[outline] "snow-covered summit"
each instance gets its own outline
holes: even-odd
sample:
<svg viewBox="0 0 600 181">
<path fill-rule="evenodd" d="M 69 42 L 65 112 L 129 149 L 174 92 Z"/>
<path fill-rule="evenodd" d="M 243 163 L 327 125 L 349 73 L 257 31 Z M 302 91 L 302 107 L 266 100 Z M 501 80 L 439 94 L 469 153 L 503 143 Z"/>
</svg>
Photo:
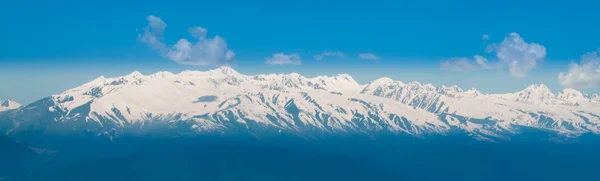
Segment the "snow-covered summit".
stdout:
<svg viewBox="0 0 600 181">
<path fill-rule="evenodd" d="M 554 98 L 555 100 L 555 96 L 552 92 L 546 85 L 542 84 L 535 84 L 529 86 L 523 90 L 516 93 L 515 92 L 516 97 L 515 100 L 521 102 L 537 104 L 544 103 L 542 104 L 550 103 Z"/>
<path fill-rule="evenodd" d="M 466 91 L 465 90 L 465 94 L 474 96 L 478 96 L 482 94 L 479 90 L 473 87 L 471 88 Z"/>
<path fill-rule="evenodd" d="M 210 72 L 211 72 L 218 73 L 216 72 L 222 73 L 226 75 L 239 74 L 239 73 L 232 68 L 228 66 L 224 66 L 220 67 L 216 69 L 211 70 Z"/>
<path fill-rule="evenodd" d="M 0 100 L 0 111 L 5 111 L 15 109 L 21 107 L 22 105 L 18 103 L 17 102 L 10 99 L 5 99 L 7 100 Z"/>
<path fill-rule="evenodd" d="M 563 99 L 580 98 L 584 97 L 584 94 L 581 92 L 577 90 L 570 88 L 566 88 L 557 95 L 557 98 Z"/>
</svg>

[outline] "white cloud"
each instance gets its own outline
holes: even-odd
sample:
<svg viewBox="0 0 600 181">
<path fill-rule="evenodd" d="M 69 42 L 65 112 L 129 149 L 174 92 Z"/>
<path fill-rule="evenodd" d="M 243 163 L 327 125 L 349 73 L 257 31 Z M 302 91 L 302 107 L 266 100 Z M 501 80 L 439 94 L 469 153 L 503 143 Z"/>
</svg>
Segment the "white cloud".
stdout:
<svg viewBox="0 0 600 181">
<path fill-rule="evenodd" d="M 444 60 L 441 64 L 441 70 L 458 71 L 472 71 L 484 69 L 489 69 L 493 68 L 491 64 L 487 61 L 487 59 L 481 56 L 477 55 L 476 55 L 472 58 L 474 59 L 464 58 L 466 57 L 459 58 L 455 58 L 445 61 Z"/>
<path fill-rule="evenodd" d="M 179 63 L 187 65 L 194 65 L 203 66 L 212 65 L 216 66 L 225 65 L 230 65 L 234 59 L 235 55 L 232 51 L 228 49 L 226 41 L 218 35 L 211 39 L 206 37 L 207 29 L 198 26 L 189 29 L 189 32 L 194 39 L 190 41 L 182 38 L 174 45 L 170 47 L 164 43 L 164 31 L 167 25 L 158 17 L 150 15 L 147 19 L 149 23 L 142 34 L 138 35 L 138 40 L 149 45 L 153 49 L 159 52 L 161 56 Z"/>
<path fill-rule="evenodd" d="M 197 26 L 195 27 L 193 27 L 188 30 L 188 31 L 192 36 L 193 37 L 199 38 L 201 37 L 205 37 L 207 33 L 208 30 L 204 28 Z"/>
<path fill-rule="evenodd" d="M 546 55 L 546 51 L 545 47 L 536 43 L 528 43 L 523 40 L 517 33 L 510 33 L 504 40 L 500 45 L 496 45 L 494 49 L 497 57 L 502 65 L 508 66 L 510 71 L 511 75 L 518 77 L 526 77 L 528 72 L 534 68 L 542 62 Z"/>
<path fill-rule="evenodd" d="M 536 43 L 528 43 L 516 33 L 511 33 L 499 44 L 493 44 L 489 45 L 487 51 L 490 52 L 495 52 L 497 60 L 493 62 L 489 62 L 483 57 L 476 55 L 473 61 L 467 58 L 459 58 L 447 61 L 441 62 L 441 68 L 446 70 L 457 71 L 469 71 L 483 69 L 503 68 L 507 67 L 511 75 L 517 77 L 526 77 L 529 71 L 530 71 L 539 65 L 544 59 L 546 55 L 546 51 L 545 47 Z"/>
<path fill-rule="evenodd" d="M 144 31 L 143 35 L 138 35 L 138 39 L 143 42 L 147 44 L 152 48 L 155 50 L 161 51 L 161 53 L 167 49 L 167 46 L 163 43 L 164 39 L 164 31 L 166 27 L 166 24 L 158 17 L 152 16 L 148 16 L 147 19 L 149 23 L 147 27 L 143 29 L 145 30 Z"/>
<path fill-rule="evenodd" d="M 274 54 L 271 58 L 266 58 L 266 59 L 265 63 L 271 65 L 283 65 L 288 64 L 299 65 L 301 64 L 301 60 L 299 55 L 294 53 L 287 55 L 283 53 L 276 53 L 278 54 Z"/>
<path fill-rule="evenodd" d="M 559 82 L 563 87 L 576 88 L 583 88 L 600 87 L 600 57 L 598 56 L 598 52 L 593 52 L 591 53 L 587 53 L 582 56 L 579 64 L 574 62 L 569 65 L 569 69 L 567 73 L 561 72 L 558 77 Z"/>
<path fill-rule="evenodd" d="M 362 53 L 357 56 L 361 59 L 371 60 L 375 60 L 379 59 L 379 57 L 372 53 Z"/>
<path fill-rule="evenodd" d="M 482 36 L 483 41 L 484 40 L 485 41 L 489 40 L 489 35 L 485 34 Z"/>
<path fill-rule="evenodd" d="M 332 52 L 324 51 L 323 53 L 315 56 L 314 58 L 317 60 L 321 60 L 325 57 L 332 57 L 341 58 L 346 57 L 346 54 L 345 53 L 340 51 L 336 52 Z"/>
</svg>

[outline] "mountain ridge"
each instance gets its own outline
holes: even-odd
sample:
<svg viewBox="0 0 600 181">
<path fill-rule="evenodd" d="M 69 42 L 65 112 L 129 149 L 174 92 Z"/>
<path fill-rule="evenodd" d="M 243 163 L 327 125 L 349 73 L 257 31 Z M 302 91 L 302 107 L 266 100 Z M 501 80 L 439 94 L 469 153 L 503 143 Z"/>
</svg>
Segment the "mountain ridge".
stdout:
<svg viewBox="0 0 600 181">
<path fill-rule="evenodd" d="M 227 134 L 231 132 L 250 132 L 255 135 L 264 132 L 310 135 L 316 132 L 324 134 L 372 134 L 383 132 L 421 136 L 432 134 L 447 134 L 453 130 L 458 129 L 483 140 L 510 139 L 510 135 L 519 134 L 521 127 L 533 128 L 573 137 L 585 133 L 600 133 L 600 100 L 598 95 L 585 94 L 573 89 L 566 89 L 554 95 L 545 85 L 532 85 L 516 93 L 498 94 L 484 94 L 473 88 L 466 91 L 456 85 L 435 87 L 431 84 L 412 82 L 406 83 L 383 77 L 362 85 L 346 74 L 308 78 L 296 73 L 247 75 L 241 74 L 228 66 L 206 71 L 183 71 L 177 74 L 166 72 L 144 75 L 136 71 L 124 76 L 113 78 L 99 77 L 92 81 L 17 109 L 5 111 L 4 116 L 0 115 L 0 131 L 10 134 L 24 132 L 33 127 L 47 134 L 57 134 L 62 129 L 77 130 L 101 136 L 115 137 L 133 132 L 137 134 L 150 134 L 154 128 L 192 134 L 210 132 L 217 134 Z M 49 129 L 39 124 L 40 120 L 58 128 Z"/>
</svg>

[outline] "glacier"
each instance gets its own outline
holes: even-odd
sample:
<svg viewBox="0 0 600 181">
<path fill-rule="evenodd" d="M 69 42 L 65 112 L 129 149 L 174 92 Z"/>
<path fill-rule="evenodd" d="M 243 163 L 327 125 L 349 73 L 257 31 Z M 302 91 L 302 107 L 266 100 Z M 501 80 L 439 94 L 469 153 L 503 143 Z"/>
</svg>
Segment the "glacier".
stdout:
<svg viewBox="0 0 600 181">
<path fill-rule="evenodd" d="M 532 85 L 516 93 L 496 94 L 485 94 L 473 88 L 465 90 L 457 86 L 436 86 L 414 82 L 405 83 L 385 77 L 377 79 L 363 85 L 359 84 L 348 74 L 308 78 L 296 73 L 278 74 L 243 75 L 228 66 L 206 71 L 184 71 L 177 74 L 166 72 L 144 75 L 137 71 L 125 76 L 113 78 L 100 77 L 92 81 L 59 94 L 50 96 L 24 106 L 12 101 L 3 101 L 0 108 L 0 132 L 13 137 L 28 135 L 82 135 L 112 139 L 124 136 L 139 135 L 156 135 L 189 136 L 206 134 L 215 135 L 249 134 L 258 137 L 269 135 L 291 135 L 306 138 L 317 138 L 326 136 L 363 135 L 374 137 L 381 135 L 408 135 L 421 138 L 459 133 L 464 133 L 475 139 L 488 141 L 509 140 L 529 130 L 538 130 L 561 139 L 576 138 L 583 134 L 600 134 L 600 95 L 589 95 L 573 89 L 565 89 L 555 95 L 546 85 Z"/>
</svg>

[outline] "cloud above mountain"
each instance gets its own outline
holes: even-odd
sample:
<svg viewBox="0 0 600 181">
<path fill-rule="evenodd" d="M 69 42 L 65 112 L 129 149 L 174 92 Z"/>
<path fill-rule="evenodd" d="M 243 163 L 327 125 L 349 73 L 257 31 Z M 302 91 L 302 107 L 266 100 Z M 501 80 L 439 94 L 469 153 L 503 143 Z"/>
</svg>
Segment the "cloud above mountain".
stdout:
<svg viewBox="0 0 600 181">
<path fill-rule="evenodd" d="M 544 46 L 536 43 L 528 43 L 518 34 L 513 32 L 513 33 L 508 34 L 500 44 L 489 44 L 487 48 L 488 53 L 495 53 L 494 61 L 489 61 L 481 55 L 475 55 L 474 58 L 455 58 L 441 62 L 441 69 L 451 71 L 467 71 L 482 70 L 507 68 L 511 76 L 523 78 L 526 77 L 529 72 L 541 64 L 544 60 L 546 56 L 546 50 Z"/>
<path fill-rule="evenodd" d="M 600 86 L 600 57 L 598 56 L 598 52 L 591 52 L 583 55 L 579 63 L 572 62 L 569 66 L 568 72 L 565 73 L 561 72 L 558 77 L 559 82 L 561 86 L 565 87 L 576 88 L 587 88 L 596 87 Z"/>
<path fill-rule="evenodd" d="M 458 71 L 471 71 L 485 69 L 491 69 L 493 68 L 491 64 L 489 63 L 487 59 L 479 55 L 475 55 L 472 59 L 464 57 L 454 58 L 447 61 L 445 61 L 441 63 L 441 67 L 443 70 Z"/>
<path fill-rule="evenodd" d="M 372 53 L 360 53 L 358 56 L 358 58 L 368 60 L 375 60 L 379 59 L 379 57 Z"/>
<path fill-rule="evenodd" d="M 164 32 L 167 24 L 159 17 L 151 15 L 147 17 L 148 23 L 147 27 L 145 27 L 142 33 L 138 35 L 138 40 L 146 44 L 154 50 L 159 52 L 160 55 L 168 59 L 184 65 L 205 66 L 213 66 L 230 65 L 235 57 L 234 52 L 228 49 L 226 41 L 224 39 L 217 35 L 213 38 L 207 38 L 207 29 L 198 26 L 190 28 L 188 32 L 192 35 L 193 39 L 189 40 L 182 38 L 175 44 L 171 46 L 167 45 L 165 42 Z"/>
<path fill-rule="evenodd" d="M 347 56 L 346 55 L 345 53 L 340 51 L 334 52 L 325 51 L 321 54 L 317 55 L 314 56 L 315 60 L 321 60 L 326 57 L 342 58 Z"/>
<path fill-rule="evenodd" d="M 294 53 L 290 54 L 279 53 L 275 54 L 271 57 L 266 58 L 265 63 L 271 65 L 282 65 L 289 64 L 296 65 L 300 65 L 302 61 L 299 55 Z"/>
</svg>

